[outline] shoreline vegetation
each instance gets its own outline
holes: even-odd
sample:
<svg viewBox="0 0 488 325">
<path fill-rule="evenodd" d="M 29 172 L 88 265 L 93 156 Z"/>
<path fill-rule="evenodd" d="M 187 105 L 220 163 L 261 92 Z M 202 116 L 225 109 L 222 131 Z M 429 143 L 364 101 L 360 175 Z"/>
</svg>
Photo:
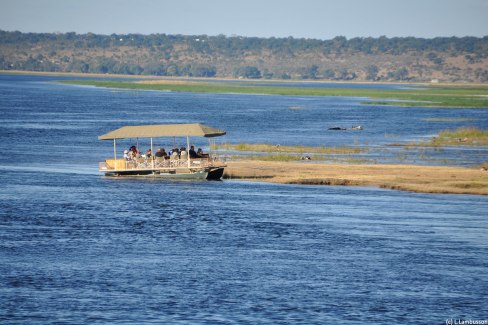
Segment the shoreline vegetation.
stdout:
<svg viewBox="0 0 488 325">
<path fill-rule="evenodd" d="M 14 70 L 0 70 L 0 74 L 12 74 L 43 75 L 114 79 L 121 78 L 133 80 L 65 80 L 60 82 L 64 84 L 80 85 L 119 89 L 187 92 L 247 94 L 297 96 L 329 96 L 362 97 L 368 98 L 361 104 L 448 108 L 488 108 L 488 84 L 484 83 L 461 84 L 447 83 L 437 84 L 398 82 L 383 82 L 308 80 L 269 80 L 210 78 L 189 77 L 189 78 L 173 77 L 145 76 L 107 74 L 20 71 Z M 388 84 L 403 85 L 406 89 L 379 89 L 348 88 L 346 84 Z M 300 83 L 315 84 L 345 84 L 344 88 L 299 87 Z M 299 85 L 290 87 L 291 83 Z M 285 87 L 279 87 L 280 83 Z"/>
<path fill-rule="evenodd" d="M 211 146 L 211 150 L 223 150 L 232 152 L 245 153 L 244 155 L 237 155 L 231 156 L 231 159 L 242 159 L 244 156 L 246 160 L 269 161 L 279 161 L 284 162 L 302 160 L 311 160 L 318 161 L 331 160 L 324 157 L 327 155 L 349 155 L 358 154 L 367 150 L 364 148 L 342 147 L 317 147 L 295 146 L 286 146 L 266 144 L 253 144 L 241 143 L 239 144 L 214 144 Z M 361 162 L 361 159 L 352 158 L 347 161 Z"/>
<path fill-rule="evenodd" d="M 207 81 L 197 80 L 165 80 L 133 80 L 129 81 L 111 80 L 71 80 L 61 81 L 65 84 L 91 86 L 107 88 L 140 90 L 210 93 L 250 94 L 265 95 L 302 96 L 328 96 L 363 97 L 367 99 L 361 104 L 372 105 L 383 105 L 452 108 L 488 108 L 488 85 L 481 84 L 475 85 L 437 85 L 415 84 L 405 84 L 409 88 L 401 89 L 381 89 L 351 88 L 346 85 L 342 88 L 325 88 L 308 86 L 303 88 L 298 81 L 296 86 L 288 83 L 241 80 L 235 80 L 231 82 L 224 80 Z"/>
<path fill-rule="evenodd" d="M 481 130 L 477 128 L 471 127 L 464 127 L 453 130 L 445 130 L 440 132 L 438 136 L 434 137 L 428 141 L 424 142 L 411 143 L 405 144 L 390 144 L 387 146 L 412 147 L 438 147 L 461 146 L 488 146 L 488 130 Z"/>
<path fill-rule="evenodd" d="M 253 152 L 276 153 L 284 153 L 307 154 L 355 154 L 363 152 L 365 150 L 362 148 L 344 147 L 317 147 L 295 146 L 287 146 L 267 144 L 253 144 L 241 143 L 239 144 L 214 144 L 211 149 L 216 150 L 220 149 L 237 151 L 244 152 Z"/>
</svg>

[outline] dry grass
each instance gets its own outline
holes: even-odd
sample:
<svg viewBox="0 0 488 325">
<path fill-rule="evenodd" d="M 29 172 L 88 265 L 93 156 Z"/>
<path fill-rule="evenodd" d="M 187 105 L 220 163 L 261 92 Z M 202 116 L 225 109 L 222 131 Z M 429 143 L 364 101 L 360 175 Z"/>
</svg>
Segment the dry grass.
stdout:
<svg viewBox="0 0 488 325">
<path fill-rule="evenodd" d="M 291 184 L 334 185 L 354 185 L 369 186 L 417 192 L 432 193 L 471 194 L 488 195 L 488 171 L 478 168 L 449 167 L 406 165 L 369 165 L 327 164 L 283 162 L 246 161 L 228 162 L 224 177 L 232 179 L 255 180 L 278 183 Z"/>
</svg>

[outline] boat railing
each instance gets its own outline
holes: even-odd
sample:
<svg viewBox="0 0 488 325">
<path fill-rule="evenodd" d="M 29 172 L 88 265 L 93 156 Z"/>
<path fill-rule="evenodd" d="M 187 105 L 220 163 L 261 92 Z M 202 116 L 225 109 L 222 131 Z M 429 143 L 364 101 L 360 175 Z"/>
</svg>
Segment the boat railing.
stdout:
<svg viewBox="0 0 488 325">
<path fill-rule="evenodd" d="M 212 156 L 208 158 L 202 158 L 190 159 L 189 163 L 187 159 L 174 158 L 168 159 L 162 157 L 146 158 L 138 158 L 126 160 L 127 159 L 108 159 L 105 161 L 99 163 L 99 171 L 112 171 L 116 170 L 120 171 L 129 170 L 145 170 L 168 169 L 178 169 L 185 168 L 196 169 L 216 166 L 220 166 L 224 163 L 217 157 Z"/>
</svg>

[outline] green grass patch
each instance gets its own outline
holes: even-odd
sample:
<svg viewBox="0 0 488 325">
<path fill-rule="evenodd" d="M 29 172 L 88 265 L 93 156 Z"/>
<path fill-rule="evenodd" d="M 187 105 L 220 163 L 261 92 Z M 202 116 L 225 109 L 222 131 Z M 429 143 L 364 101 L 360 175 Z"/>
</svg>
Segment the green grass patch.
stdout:
<svg viewBox="0 0 488 325">
<path fill-rule="evenodd" d="M 432 143 L 436 145 L 469 145 L 488 146 L 488 130 L 482 130 L 475 128 L 460 128 L 455 130 L 449 130 L 443 131 L 439 133 L 438 137 L 432 139 Z"/>
<path fill-rule="evenodd" d="M 251 144 L 241 143 L 239 144 L 226 144 L 212 145 L 212 150 L 222 149 L 225 150 L 231 150 L 245 152 L 256 152 L 279 153 L 313 154 L 357 154 L 362 152 L 365 150 L 363 148 L 341 147 L 317 147 L 295 146 L 287 146 L 267 144 Z"/>
<path fill-rule="evenodd" d="M 232 157 L 232 160 L 238 160 L 243 159 L 248 160 L 263 161 L 267 161 L 284 162 L 297 161 L 301 159 L 297 155 L 283 154 L 265 154 L 263 155 L 256 155 L 236 156 Z"/>
<path fill-rule="evenodd" d="M 420 147 L 433 147 L 440 148 L 444 146 L 488 146 L 488 130 L 482 130 L 472 127 L 466 127 L 462 128 L 459 128 L 455 130 L 447 130 L 440 132 L 437 136 L 426 142 L 403 144 L 388 144 L 391 146 L 403 146 L 408 149 L 411 147 L 413 148 Z"/>
<path fill-rule="evenodd" d="M 150 90 L 184 92 L 217 93 L 258 94 L 299 96 L 331 96 L 364 97 L 372 99 L 381 99 L 380 101 L 364 102 L 364 104 L 425 107 L 466 108 L 488 108 L 488 85 L 484 86 L 426 86 L 422 88 L 392 89 L 336 88 L 302 87 L 283 87 L 278 84 L 271 86 L 265 85 L 261 86 L 245 85 L 245 83 L 238 83 L 232 84 L 224 82 L 201 82 L 167 81 L 160 83 L 149 83 L 129 81 L 81 80 L 69 80 L 62 83 L 78 85 L 89 85 L 99 87 L 141 90 Z"/>
<path fill-rule="evenodd" d="M 425 118 L 424 121 L 431 122 L 441 122 L 446 123 L 453 122 L 467 122 L 476 121 L 480 120 L 477 118 Z"/>
</svg>

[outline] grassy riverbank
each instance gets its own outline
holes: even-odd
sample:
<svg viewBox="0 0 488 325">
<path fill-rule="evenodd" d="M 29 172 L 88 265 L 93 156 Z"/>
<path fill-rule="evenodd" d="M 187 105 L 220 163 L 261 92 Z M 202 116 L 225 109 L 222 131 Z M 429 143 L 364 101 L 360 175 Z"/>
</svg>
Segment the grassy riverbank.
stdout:
<svg viewBox="0 0 488 325">
<path fill-rule="evenodd" d="M 328 164 L 285 162 L 256 161 L 230 161 L 223 177 L 228 179 L 257 180 L 266 182 L 290 184 L 372 186 L 384 188 L 427 193 L 475 194 L 482 195 L 488 195 L 488 171 L 482 168 L 444 167 L 436 166 L 400 165 Z"/>
<path fill-rule="evenodd" d="M 246 153 L 245 158 L 247 160 L 270 161 L 282 161 L 284 162 L 311 159 L 317 161 L 330 160 L 325 158 L 326 155 L 351 155 L 360 153 L 367 150 L 363 148 L 341 147 L 317 147 L 295 146 L 288 146 L 265 144 L 253 144 L 241 143 L 239 144 L 215 144 L 210 148 L 213 150 L 222 150 L 240 152 Z M 242 159 L 243 156 L 238 155 L 233 157 L 235 159 Z"/>
<path fill-rule="evenodd" d="M 461 128 L 454 130 L 447 130 L 439 133 L 438 137 L 435 138 L 431 141 L 436 145 L 441 145 L 445 146 L 454 145 L 459 145 L 482 146 L 488 146 L 488 130 L 482 130 L 475 128 Z"/>
<path fill-rule="evenodd" d="M 283 86 L 278 83 L 269 83 L 263 82 L 258 86 L 254 85 L 259 82 L 215 82 L 172 80 L 122 81 L 110 80 L 72 80 L 62 82 L 67 84 L 88 85 L 99 87 L 139 90 L 150 90 L 184 92 L 218 93 L 253 94 L 288 95 L 293 96 L 334 96 L 363 97 L 375 100 L 369 103 L 384 105 L 459 108 L 488 108 L 488 85 L 464 86 L 425 86 L 419 87 L 413 86 L 408 89 L 376 89 L 354 88 L 323 88 L 315 87 Z"/>
<path fill-rule="evenodd" d="M 296 146 L 292 146 L 264 144 L 253 144 L 241 143 L 239 144 L 216 144 L 212 146 L 213 150 L 219 149 L 232 150 L 244 152 L 254 152 L 277 153 L 284 153 L 307 154 L 356 154 L 365 150 L 361 148 L 343 147 L 316 147 Z"/>
<path fill-rule="evenodd" d="M 481 130 L 477 128 L 471 127 L 466 127 L 453 130 L 445 130 L 440 132 L 438 136 L 434 137 L 428 141 L 415 143 L 403 144 L 390 144 L 390 146 L 418 147 L 432 147 L 465 146 L 488 146 L 488 130 Z"/>
<path fill-rule="evenodd" d="M 366 149 L 354 148 L 334 148 L 291 146 L 279 146 L 263 144 L 230 144 L 213 148 L 249 153 L 262 153 L 260 154 L 235 156 L 226 169 L 224 178 L 291 184 L 332 185 L 372 186 L 384 188 L 431 193 L 475 194 L 488 195 L 488 164 L 472 168 L 441 166 L 429 166 L 394 164 L 372 164 L 367 162 L 325 164 L 322 160 L 329 154 L 353 154 L 358 153 Z M 469 137 L 467 141 L 482 145 L 481 139 L 488 138 L 488 132 L 475 129 L 457 129 L 459 130 L 441 132 L 436 139 L 449 139 L 454 138 L 457 143 L 459 137 Z M 298 161 L 303 154 L 317 154 L 311 161 Z M 443 144 L 449 145 L 448 140 L 436 140 Z"/>
</svg>

